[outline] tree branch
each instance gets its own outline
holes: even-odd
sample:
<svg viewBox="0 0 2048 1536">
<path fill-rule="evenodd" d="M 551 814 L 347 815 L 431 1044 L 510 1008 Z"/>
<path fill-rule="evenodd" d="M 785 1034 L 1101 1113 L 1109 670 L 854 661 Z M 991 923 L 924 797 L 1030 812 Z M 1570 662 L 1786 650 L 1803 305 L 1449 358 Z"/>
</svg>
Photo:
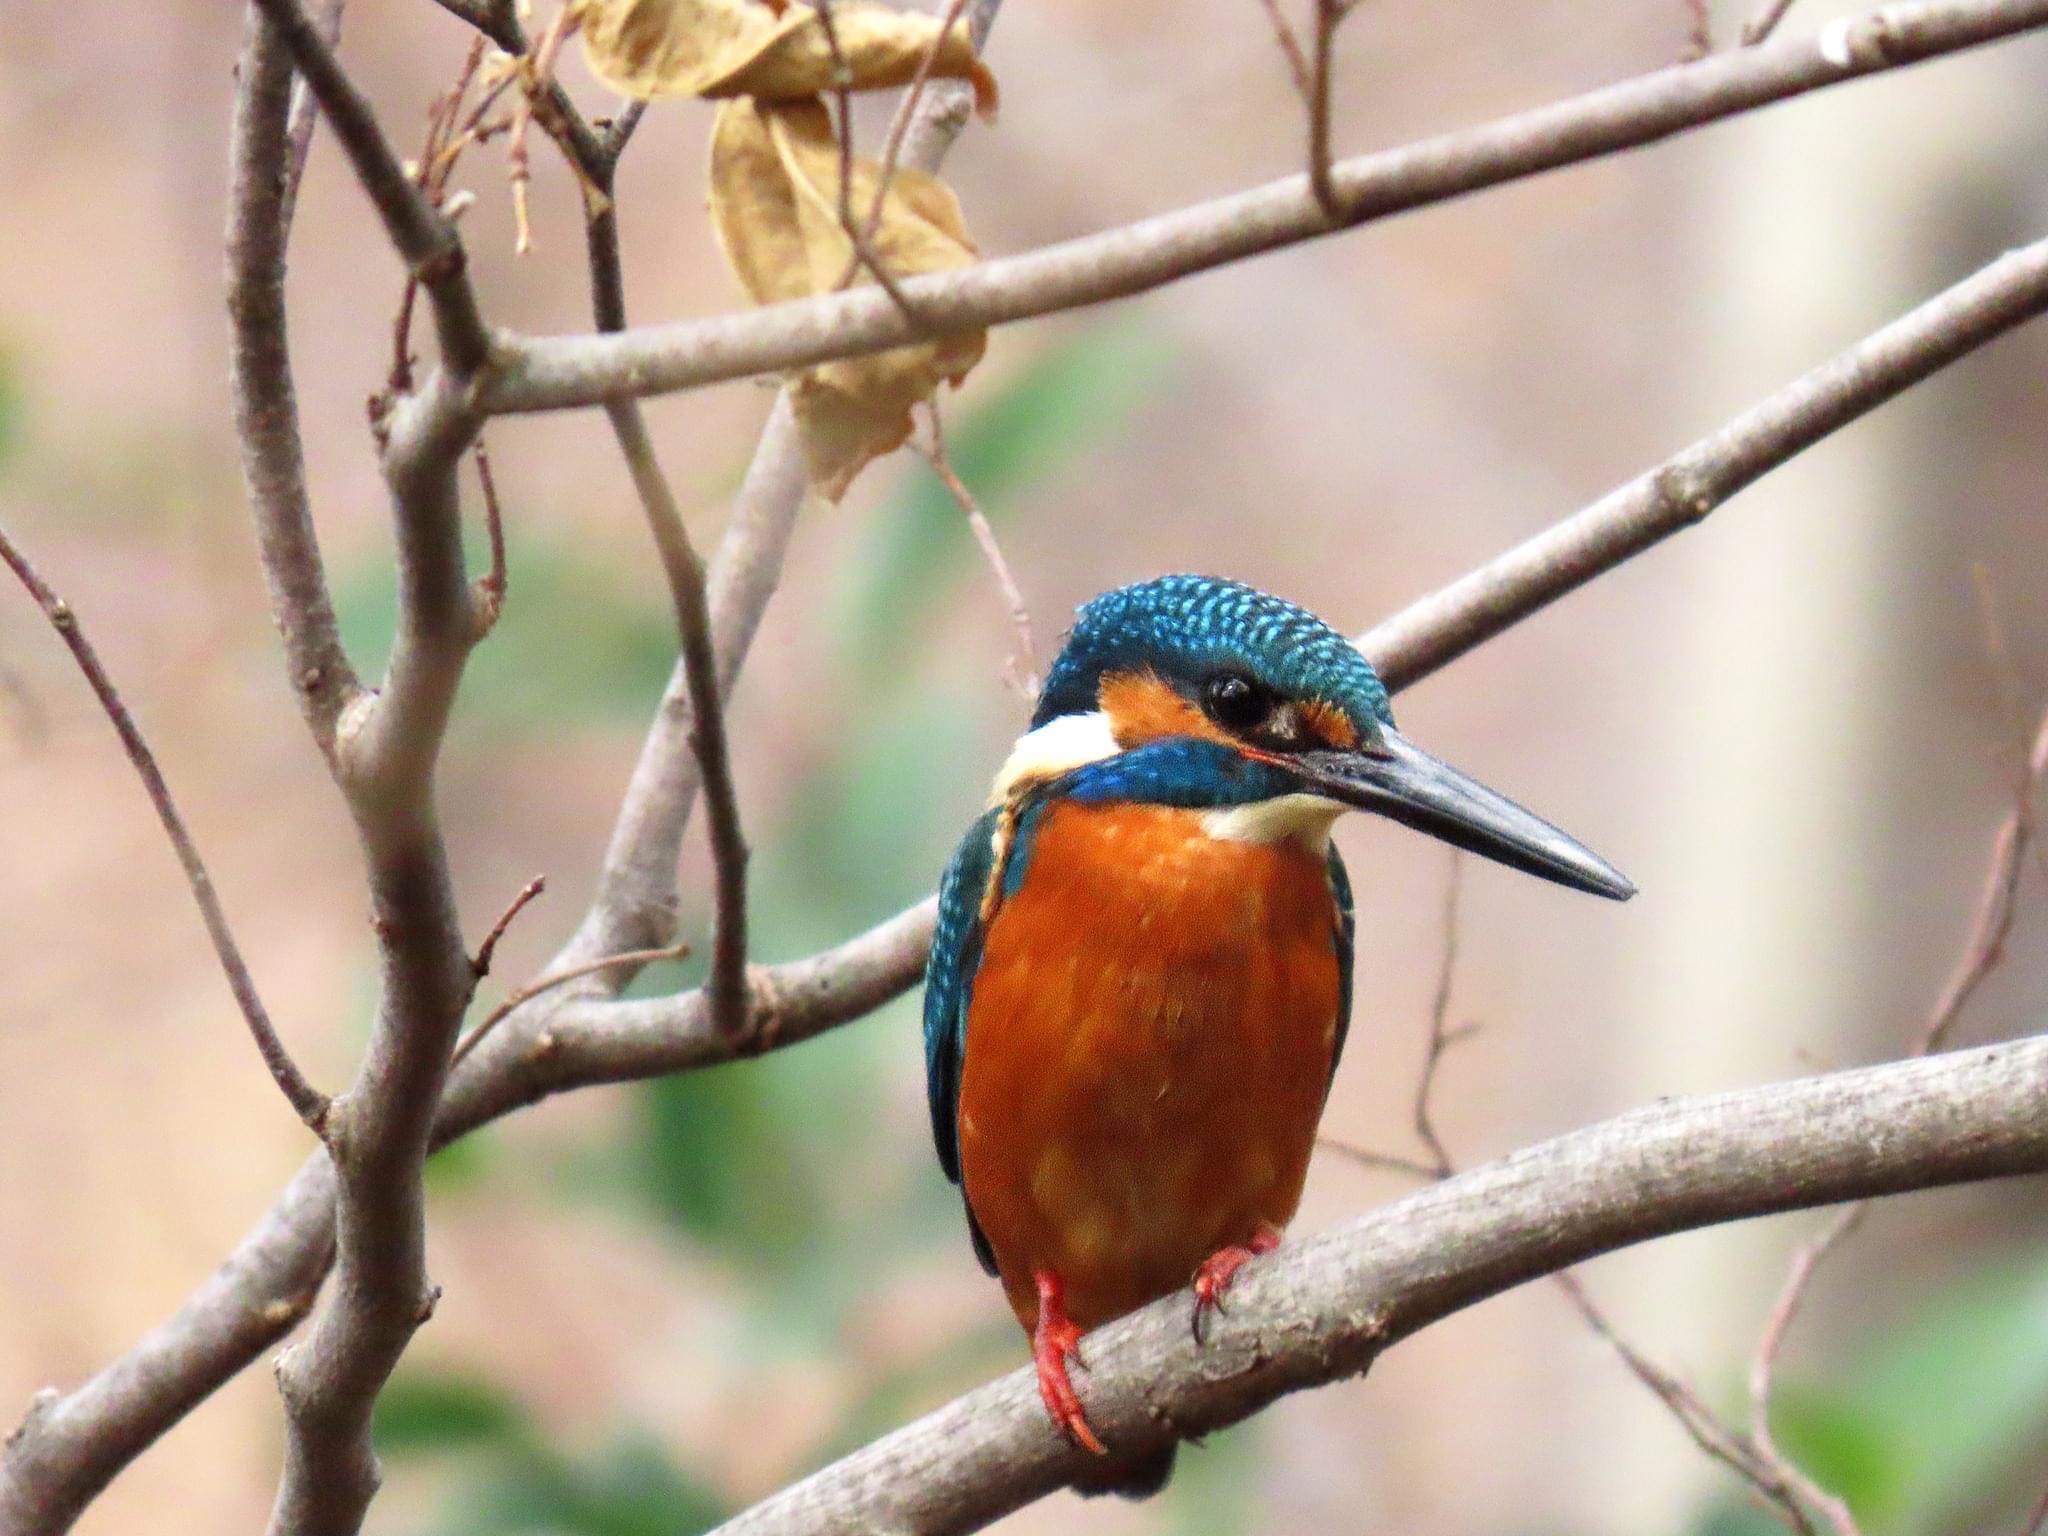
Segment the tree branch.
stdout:
<svg viewBox="0 0 2048 1536">
<path fill-rule="evenodd" d="M 293 690 L 317 745 L 332 763 L 339 717 L 364 695 L 364 688 L 342 647 L 308 496 L 289 348 L 284 286 L 291 177 L 287 132 L 293 76 L 290 54 L 254 8 L 246 16 L 231 139 L 228 256 L 231 384 L 237 440 L 263 568 Z"/>
<path fill-rule="evenodd" d="M 629 469 L 666 574 L 679 632 L 680 666 L 691 724 L 688 739 L 707 802 L 709 839 L 714 863 L 714 917 L 708 986 L 713 1015 L 724 1031 L 735 1036 L 746 1020 L 747 907 L 746 876 L 749 854 L 740 822 L 726 734 L 722 695 L 705 570 L 658 459 L 638 401 L 622 399 L 607 403 L 607 415 Z M 595 322 L 604 333 L 623 330 L 627 322 L 614 188 L 617 155 L 608 155 L 597 183 L 604 205 L 591 204 L 585 231 Z M 612 972 L 623 981 L 631 971 Z"/>
<path fill-rule="evenodd" d="M 364 845 L 380 971 L 379 1002 L 366 1056 L 348 1092 L 334 1102 L 323 1125 L 337 1193 L 333 1222 L 339 1271 L 330 1304 L 277 1365 L 287 1422 L 285 1465 L 270 1528 L 281 1536 L 348 1536 L 357 1529 L 379 1478 L 368 1431 L 374 1399 L 433 1300 L 425 1272 L 423 1166 L 457 1028 L 476 983 L 463 940 L 433 801 L 434 770 L 460 674 L 479 633 L 464 561 L 456 469 L 479 423 L 465 396 L 490 349 L 453 226 L 404 172 L 363 101 L 294 0 L 252 0 L 264 19 L 252 30 L 236 118 L 236 164 L 262 173 L 236 178 L 236 230 L 279 226 L 269 203 L 284 182 L 276 169 L 288 154 L 283 113 L 291 67 L 303 74 L 412 274 L 430 297 L 444 360 L 426 389 L 397 401 L 388 417 L 384 465 L 398 535 L 399 623 L 384 688 L 312 719 Z M 281 333 L 282 241 L 251 246 L 237 275 L 280 301 L 273 312 L 238 317 L 238 335 L 290 386 Z M 289 529 L 304 547 L 263 542 L 273 587 L 299 603 L 305 594 L 271 563 L 277 553 L 305 565 L 312 542 L 309 523 Z M 259 496 L 259 526 L 279 521 Z M 244 458 L 256 458 L 264 443 L 249 441 Z"/>
<path fill-rule="evenodd" d="M 1122 297 L 1316 236 L 1644 144 L 1791 96 L 2048 26 L 2048 0 L 1912 0 L 1828 28 L 1821 40 L 1785 40 L 1681 65 L 1475 128 L 1339 163 L 1331 174 L 1345 217 L 1334 224 L 1300 176 L 1048 248 L 901 283 L 916 321 L 886 292 L 855 290 L 709 319 L 636 328 L 617 335 L 503 339 L 498 370 L 480 389 L 480 408 L 492 413 L 582 406 L 790 369 Z"/>
<path fill-rule="evenodd" d="M 678 661 L 633 772 L 601 866 L 596 895 L 585 921 L 555 961 L 558 968 L 586 963 L 621 950 L 662 947 L 672 935 L 677 904 L 676 863 L 700 782 L 691 741 L 690 683 L 685 663 Z M 708 576 L 710 627 L 720 696 L 729 693 L 780 575 L 784 556 L 807 490 L 806 460 L 786 393 L 771 409 Z M 962 82 L 929 81 L 917 106 L 909 106 L 917 86 L 906 92 L 907 125 L 899 145 L 892 127 L 890 152 L 917 169 L 935 173 L 972 114 L 972 90 Z M 978 51 L 986 44 L 1001 0 L 969 0 L 968 29 Z M 631 977 L 629 968 L 607 978 L 614 991 Z"/>
<path fill-rule="evenodd" d="M 1671 458 L 1566 519 L 1374 627 L 1357 640 L 1391 688 L 1404 687 L 1673 534 L 1696 524 L 1756 479 L 1950 364 L 2048 309 L 2048 239 L 2008 253 L 1769 397 Z"/>
<path fill-rule="evenodd" d="M 1238 1421 L 1287 1393 L 1362 1373 L 1385 1348 L 1474 1303 L 1602 1252 L 1718 1222 L 1971 1180 L 2048 1171 L 2048 1127 L 2038 1110 L 2048 1086 L 2048 1038 L 2032 1040 L 1652 1106 L 1530 1148 L 1453 1178 L 1248 1265 L 1206 1347 L 1189 1340 L 1185 1298 L 1175 1296 L 1089 1335 L 1086 1395 L 1089 1418 L 1109 1444 L 1133 1455 Z M 974 1530 L 1086 1472 L 1091 1459 L 1049 1430 L 1028 1368 L 981 1388 L 788 1489 L 720 1528 L 720 1536 L 759 1536 L 825 1530 L 881 1530 L 939 1536 Z"/>
<path fill-rule="evenodd" d="M 319 1135 L 330 1100 L 304 1077 L 272 1023 L 230 927 L 207 868 L 174 801 L 154 755 L 70 607 L 48 585 L 4 531 L 0 529 L 0 560 L 12 570 L 66 644 L 115 730 L 174 849 L 228 984 L 268 1071 L 301 1121 Z"/>
<path fill-rule="evenodd" d="M 466 377 L 482 367 L 491 354 L 490 338 L 467 276 L 465 254 L 453 224 L 423 197 L 381 131 L 368 104 L 342 70 L 328 44 L 295 0 L 250 0 L 281 37 L 376 208 L 391 241 L 430 297 L 444 356 L 455 372 Z"/>
</svg>

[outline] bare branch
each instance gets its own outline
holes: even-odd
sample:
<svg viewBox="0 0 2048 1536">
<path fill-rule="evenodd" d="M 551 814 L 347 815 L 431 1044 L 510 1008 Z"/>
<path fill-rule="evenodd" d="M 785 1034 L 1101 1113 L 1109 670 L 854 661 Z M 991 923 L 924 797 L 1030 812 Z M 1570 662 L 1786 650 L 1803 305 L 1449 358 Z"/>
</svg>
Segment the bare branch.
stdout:
<svg viewBox="0 0 2048 1536">
<path fill-rule="evenodd" d="M 459 1041 L 452 1054 L 451 1067 L 459 1065 L 504 1019 L 533 999 L 556 988 L 591 975 L 618 968 L 638 968 L 654 962 L 683 959 L 692 951 L 686 942 L 664 947 L 623 952 L 551 972 L 513 992 Z"/>
<path fill-rule="evenodd" d="M 1314 90 L 1310 66 L 1292 26 L 1287 21 L 1277 0 L 1260 0 L 1281 51 L 1294 87 L 1306 108 L 1313 103 Z"/>
<path fill-rule="evenodd" d="M 1706 57 L 1714 50 L 1709 0 L 1684 0 L 1688 26 L 1687 46 L 1682 58 L 1689 61 Z"/>
<path fill-rule="evenodd" d="M 1007 605 L 1017 647 L 1009 669 L 1012 682 L 1028 701 L 1036 697 L 1038 686 L 1032 628 L 1027 605 L 987 517 L 950 462 L 946 450 L 942 416 L 936 397 L 927 403 L 931 430 L 929 443 L 912 438 L 911 447 L 927 462 L 962 512 Z"/>
<path fill-rule="evenodd" d="M 1925 1056 L 1944 1047 L 1962 1013 L 1983 982 L 2002 960 L 2016 920 L 2019 881 L 2034 831 L 2033 801 L 2039 779 L 2048 771 L 2048 716 L 2043 716 L 2026 754 L 2012 809 L 1995 834 L 1985 884 L 1961 955 L 1910 1049 L 1911 1057 Z M 1753 1356 L 1748 1375 L 1751 1443 L 1757 1460 L 1775 1482 L 1821 1513 L 1838 1536 L 1861 1536 L 1847 1503 L 1818 1484 L 1778 1448 L 1771 1423 L 1776 1368 L 1786 1336 L 1821 1262 L 1864 1221 L 1871 1207 L 1859 1202 L 1844 1209 L 1797 1250 Z M 1994 625 L 1992 648 L 1994 661 L 2002 654 Z"/>
<path fill-rule="evenodd" d="M 654 394 L 789 369 L 1121 297 L 1326 233 L 1333 227 L 1302 176 L 1040 250 L 902 282 L 915 324 L 888 295 L 856 289 L 718 318 L 637 328 L 615 336 L 504 339 L 496 375 L 482 385 L 480 407 L 491 412 L 553 409 Z M 1471 129 L 1338 164 L 1332 174 L 1348 227 L 1656 140 L 1779 100 L 2048 25 L 2048 0 L 1915 0 L 1866 14 L 1829 31 L 1826 48 L 1796 39 L 1714 56 Z"/>
<path fill-rule="evenodd" d="M 0 560 L 12 570 L 67 646 L 115 730 L 174 849 L 218 959 L 264 1064 L 296 1114 L 316 1135 L 321 1135 L 330 1100 L 304 1077 L 274 1027 L 237 944 L 205 864 L 174 801 L 154 755 L 70 607 L 46 583 L 11 539 L 0 529 Z"/>
<path fill-rule="evenodd" d="M 1376 626 L 1358 640 L 1392 688 L 1414 681 L 1590 580 L 1704 518 L 1757 478 L 1963 356 L 2048 309 L 2048 239 L 2008 253 L 1769 397 L 1659 465 L 1570 517 Z"/>
<path fill-rule="evenodd" d="M 1618 1332 L 1572 1270 L 1561 1270 L 1551 1276 L 1589 1328 L 1613 1349 L 1626 1368 L 1662 1402 L 1698 1448 L 1749 1484 L 1761 1499 L 1799 1536 L 1818 1536 L 1807 1512 L 1790 1487 L 1775 1478 L 1773 1472 L 1760 1461 L 1753 1446 L 1730 1430 L 1694 1389 L 1641 1353 Z"/>
<path fill-rule="evenodd" d="M 343 72 L 328 45 L 295 0 L 251 0 L 251 4 L 276 28 L 300 74 L 305 78 L 383 221 L 387 234 L 433 301 L 442 350 L 451 367 L 465 377 L 480 368 L 491 355 L 490 338 L 468 280 L 464 252 L 452 224 L 429 204 L 412 182 L 376 122 L 368 104 Z"/>
<path fill-rule="evenodd" d="M 2033 1508 L 2020 1536 L 2042 1536 L 2043 1531 L 2048 1529 L 2048 1489 L 2045 1489 Z"/>
<path fill-rule="evenodd" d="M 490 928 L 471 963 L 472 970 L 478 982 L 485 979 L 490 973 L 497 946 L 512 923 L 523 910 L 546 889 L 545 876 L 536 876 L 527 882 L 516 894 Z"/>
<path fill-rule="evenodd" d="M 294 690 L 315 742 L 332 762 L 338 722 L 347 708 L 364 695 L 363 687 L 343 649 L 311 514 L 288 344 L 284 287 L 288 166 L 286 133 L 293 75 L 290 56 L 257 12 L 249 12 L 239 65 L 230 172 L 231 195 L 227 244 L 231 327 L 231 388 L 243 474 L 258 534 L 261 561 Z"/>
<path fill-rule="evenodd" d="M 725 729 L 723 694 L 705 569 L 659 462 L 641 410 L 634 400 L 622 399 L 607 405 L 607 414 L 636 489 L 667 578 L 679 634 L 681 674 L 689 711 L 688 741 L 706 797 L 708 831 L 714 866 L 714 916 L 709 990 L 719 1027 L 735 1038 L 746 1021 L 747 900 L 746 875 L 749 854 L 740 821 Z M 585 235 L 595 322 L 602 332 L 624 329 L 626 314 L 616 208 L 612 195 L 617 152 L 600 167 L 596 181 L 604 202 L 590 203 Z M 676 851 L 661 853 L 671 871 Z M 624 981 L 631 971 L 606 966 Z"/>
<path fill-rule="evenodd" d="M 1744 25 L 1741 34 L 1742 44 L 1747 47 L 1761 44 L 1769 38 L 1791 9 L 1795 0 L 1770 0 L 1767 4 Z"/>
<path fill-rule="evenodd" d="M 2048 1171 L 2048 1129 L 2038 1111 L 2048 1084 L 2048 1038 L 2030 1040 L 1648 1107 L 1522 1151 L 1282 1249 L 1243 1270 L 1231 1311 L 1204 1347 L 1189 1340 L 1184 1298 L 1170 1298 L 1090 1334 L 1087 1413 L 1105 1441 L 1133 1455 L 1237 1421 L 1291 1391 L 1359 1374 L 1387 1347 L 1464 1307 L 1598 1253 L 1706 1224 L 1976 1178 Z M 938 1536 L 973 1530 L 1085 1473 L 1091 1458 L 1048 1431 L 1028 1368 L 970 1393 L 758 1505 L 721 1529 L 721 1536 L 763 1536 L 822 1530 L 903 1530 Z"/>
<path fill-rule="evenodd" d="M 675 869 L 684 830 L 700 784 L 691 739 L 687 667 L 677 664 L 628 785 L 604 858 L 595 899 L 583 925 L 556 959 L 563 966 L 621 950 L 664 945 L 673 933 L 677 901 Z M 771 409 L 708 576 L 710 624 L 720 697 L 729 692 L 774 589 L 808 484 L 801 440 L 786 393 Z M 972 89 L 955 81 L 930 81 L 918 107 L 898 113 L 909 125 L 887 155 L 919 169 L 935 172 L 972 113 Z M 986 43 L 1000 0 L 968 0 L 969 30 L 978 50 Z M 609 258 L 592 260 L 594 283 L 606 272 L 617 273 L 616 251 Z M 592 222 L 592 237 L 616 241 L 616 224 Z M 622 294 L 615 303 L 623 325 Z"/>
<path fill-rule="evenodd" d="M 1442 938 L 1438 973 L 1432 1003 L 1428 1041 L 1413 1110 L 1413 1126 L 1418 1138 L 1430 1152 L 1437 1178 L 1450 1177 L 1455 1167 L 1445 1143 L 1435 1127 L 1431 1103 L 1436 1079 L 1447 1049 L 1470 1032 L 1451 1029 L 1447 1020 L 1458 955 L 1460 921 L 1459 902 L 1464 861 L 1455 849 L 1449 855 L 1441 926 Z"/>
<path fill-rule="evenodd" d="M 295 211 L 297 197 L 317 120 L 316 101 L 303 80 L 299 80 L 293 87 L 288 125 L 285 179 L 280 199 L 279 220 L 283 231 L 288 235 Z M 339 43 L 345 0 L 320 0 L 315 24 L 322 38 L 331 49 Z"/>
<path fill-rule="evenodd" d="M 509 588 L 508 561 L 502 514 L 488 451 L 480 434 L 473 448 L 485 514 L 486 532 L 490 561 L 488 572 L 475 582 L 473 601 L 477 641 L 484 639 L 499 619 Z"/>
</svg>

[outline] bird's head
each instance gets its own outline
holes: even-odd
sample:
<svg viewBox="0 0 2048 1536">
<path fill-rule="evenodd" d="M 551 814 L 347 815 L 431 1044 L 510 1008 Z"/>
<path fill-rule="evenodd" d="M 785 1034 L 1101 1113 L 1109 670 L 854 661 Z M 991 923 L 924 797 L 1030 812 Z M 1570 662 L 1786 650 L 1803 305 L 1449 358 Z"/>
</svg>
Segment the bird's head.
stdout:
<svg viewBox="0 0 2048 1536">
<path fill-rule="evenodd" d="M 1027 732 L 998 779 L 998 793 L 1177 740 L 1204 743 L 1199 761 L 1250 765 L 1256 772 L 1231 774 L 1229 795 L 1207 820 L 1213 835 L 1261 840 L 1293 837 L 1319 844 L 1338 815 L 1351 808 L 1372 811 L 1504 864 L 1571 887 L 1619 900 L 1635 889 L 1619 871 L 1563 832 L 1413 745 L 1395 730 L 1387 690 L 1361 652 L 1323 621 L 1292 603 L 1240 584 L 1206 576 L 1172 575 L 1113 590 L 1085 604 L 1048 676 Z"/>
</svg>

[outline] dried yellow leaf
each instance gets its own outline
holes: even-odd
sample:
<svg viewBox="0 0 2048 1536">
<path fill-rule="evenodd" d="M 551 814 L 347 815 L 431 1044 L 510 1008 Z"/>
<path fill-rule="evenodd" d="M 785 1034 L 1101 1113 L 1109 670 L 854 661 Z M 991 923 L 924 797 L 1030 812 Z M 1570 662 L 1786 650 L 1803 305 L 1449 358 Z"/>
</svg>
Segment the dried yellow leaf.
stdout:
<svg viewBox="0 0 2048 1536">
<path fill-rule="evenodd" d="M 741 98 L 721 108 L 712 132 L 711 209 L 714 228 L 735 274 L 757 304 L 796 299 L 834 290 L 853 258 L 854 245 L 839 218 L 839 149 L 828 112 L 818 101 L 772 106 Z M 836 502 L 866 463 L 901 446 L 911 431 L 910 407 L 931 397 L 942 380 L 958 384 L 986 350 L 986 331 L 973 331 L 804 370 L 791 385 L 813 487 Z M 869 249 L 893 278 L 962 268 L 977 258 L 952 191 L 935 177 L 900 168 L 891 181 Z M 863 228 L 881 185 L 881 167 L 871 159 L 854 158 L 850 204 L 856 227 Z"/>
<path fill-rule="evenodd" d="M 773 6 L 765 0 L 574 0 L 591 69 L 609 86 L 631 98 L 752 96 L 765 101 L 796 101 L 837 89 L 832 41 L 816 9 L 800 2 Z M 850 90 L 864 90 L 907 85 L 936 46 L 932 75 L 971 81 L 980 113 L 991 116 L 998 100 L 995 79 L 977 57 L 963 20 L 941 36 L 939 16 L 898 10 L 869 0 L 835 0 L 830 12 Z"/>
</svg>

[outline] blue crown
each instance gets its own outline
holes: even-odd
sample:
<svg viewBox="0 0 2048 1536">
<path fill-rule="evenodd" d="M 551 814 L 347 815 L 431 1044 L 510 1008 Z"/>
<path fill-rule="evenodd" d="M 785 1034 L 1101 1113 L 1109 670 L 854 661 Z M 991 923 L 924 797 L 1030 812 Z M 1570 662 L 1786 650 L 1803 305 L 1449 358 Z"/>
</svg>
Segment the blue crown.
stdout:
<svg viewBox="0 0 2048 1536">
<path fill-rule="evenodd" d="M 1170 682 L 1197 686 L 1215 672 L 1235 668 L 1286 697 L 1319 699 L 1344 710 L 1364 735 L 1377 724 L 1393 725 L 1387 690 L 1363 655 L 1337 631 L 1301 607 L 1246 585 L 1208 576 L 1181 573 L 1114 589 L 1084 604 L 1048 677 L 1032 720 L 1034 728 L 1060 716 L 1096 710 L 1103 675 L 1151 669 Z"/>
</svg>

